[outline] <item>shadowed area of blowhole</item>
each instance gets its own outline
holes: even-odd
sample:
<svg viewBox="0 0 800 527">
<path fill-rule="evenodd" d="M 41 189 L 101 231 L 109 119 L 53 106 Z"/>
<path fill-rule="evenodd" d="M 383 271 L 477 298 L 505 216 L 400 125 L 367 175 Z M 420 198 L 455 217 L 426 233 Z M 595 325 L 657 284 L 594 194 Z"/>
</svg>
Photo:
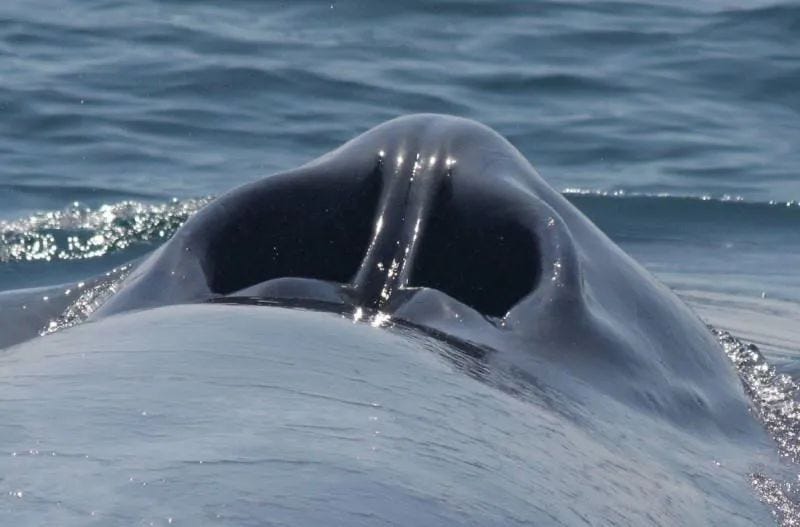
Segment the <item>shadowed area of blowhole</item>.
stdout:
<svg viewBox="0 0 800 527">
<path fill-rule="evenodd" d="M 381 179 L 377 169 L 367 177 L 346 180 L 321 177 L 299 181 L 288 180 L 260 196 L 254 196 L 222 225 L 217 228 L 207 247 L 208 255 L 204 266 L 211 290 L 219 294 L 228 294 L 271 279 L 286 277 L 298 277 L 348 283 L 355 275 L 367 251 L 381 190 Z"/>
<path fill-rule="evenodd" d="M 420 249 L 415 260 L 409 286 L 437 289 L 487 316 L 502 317 L 520 300 L 534 289 L 541 273 L 541 260 L 535 235 L 510 214 L 502 210 L 487 210 L 496 204 L 481 201 L 473 206 L 455 205 L 446 186 L 439 194 L 421 241 Z"/>
</svg>

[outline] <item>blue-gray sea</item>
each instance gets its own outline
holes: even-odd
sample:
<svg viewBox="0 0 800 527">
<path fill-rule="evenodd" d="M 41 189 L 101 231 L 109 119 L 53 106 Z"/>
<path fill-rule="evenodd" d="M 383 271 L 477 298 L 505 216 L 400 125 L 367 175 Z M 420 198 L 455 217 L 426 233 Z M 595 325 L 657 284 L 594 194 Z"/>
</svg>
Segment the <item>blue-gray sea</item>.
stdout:
<svg viewBox="0 0 800 527">
<path fill-rule="evenodd" d="M 391 117 L 418 112 L 449 113 L 482 121 L 509 139 L 551 185 L 563 193 L 624 249 L 682 297 L 706 322 L 758 345 L 777 372 L 800 378 L 800 3 L 783 1 L 466 1 L 279 1 L 27 0 L 0 4 L 0 293 L 72 282 L 102 273 L 151 251 L 205 200 L 245 182 L 298 166 Z M 0 514 L 32 526 L 55 519 L 78 526 L 92 506 L 55 516 L 45 496 L 66 493 L 77 503 L 97 501 L 116 512 L 95 524 L 173 523 L 171 514 L 144 510 L 153 504 L 139 491 L 98 498 L 90 489 L 51 488 L 23 477 L 31 467 L 2 462 L 8 474 L 0 473 Z M 11 439 L 0 425 L 0 457 L 35 451 L 58 453 L 58 445 L 39 448 L 31 435 Z M 772 494 L 778 522 L 798 514 L 788 497 L 782 502 Z M 2 412 L 15 412 L 23 402 L 4 400 Z M 15 382 L 8 362 L 1 365 L 4 382 Z M 256 512 L 229 524 L 258 524 Z M 222 522 L 216 508 L 202 517 L 207 523 Z M 133 426 L 112 419 L 94 426 Z M 124 507 L 113 507 L 120 495 L 131 499 Z"/>
</svg>

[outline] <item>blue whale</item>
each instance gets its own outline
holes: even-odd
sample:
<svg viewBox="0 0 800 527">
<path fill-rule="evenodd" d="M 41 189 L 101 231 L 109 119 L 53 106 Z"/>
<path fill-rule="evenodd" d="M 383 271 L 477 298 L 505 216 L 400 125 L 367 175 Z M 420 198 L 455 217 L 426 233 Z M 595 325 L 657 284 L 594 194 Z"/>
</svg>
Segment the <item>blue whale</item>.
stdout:
<svg viewBox="0 0 800 527">
<path fill-rule="evenodd" d="M 546 182 L 508 141 L 482 124 L 455 117 L 425 114 L 403 117 L 382 124 L 304 166 L 239 187 L 213 201 L 184 224 L 172 238 L 138 264 L 113 295 L 80 326 L 9 349 L 0 365 L 0 411 L 10 416 L 14 401 L 26 400 L 24 414 L 43 426 L 34 431 L 17 415 L 5 425 L 18 445 L 38 441 L 99 462 L 62 461 L 97 491 L 90 497 L 50 487 L 73 511 L 54 517 L 78 525 L 93 501 L 111 523 L 178 517 L 193 523 L 324 525 L 661 525 L 694 524 L 749 525 L 772 521 L 748 486 L 749 470 L 776 457 L 771 440 L 753 416 L 737 373 L 706 326 L 677 297 L 630 258 Z M 56 455 L 37 465 L 6 456 L 0 472 L 36 484 L 53 471 Z M 49 517 L 40 510 L 15 502 L 12 517 L 23 522 Z M 38 378 L 32 385 L 13 379 Z"/>
<path fill-rule="evenodd" d="M 441 115 L 414 115 L 388 121 L 303 167 L 236 188 L 199 212 L 127 279 L 120 291 L 95 313 L 95 319 L 124 311 L 165 305 L 241 298 L 321 302 L 337 308 L 381 313 L 474 345 L 498 351 L 521 370 L 532 372 L 551 364 L 633 404 L 683 422 L 688 416 L 723 427 L 738 426 L 731 415 L 746 415 L 747 402 L 735 372 L 706 326 L 678 299 L 623 252 L 556 191 L 552 190 L 518 151 L 494 131 L 473 121 Z"/>
</svg>

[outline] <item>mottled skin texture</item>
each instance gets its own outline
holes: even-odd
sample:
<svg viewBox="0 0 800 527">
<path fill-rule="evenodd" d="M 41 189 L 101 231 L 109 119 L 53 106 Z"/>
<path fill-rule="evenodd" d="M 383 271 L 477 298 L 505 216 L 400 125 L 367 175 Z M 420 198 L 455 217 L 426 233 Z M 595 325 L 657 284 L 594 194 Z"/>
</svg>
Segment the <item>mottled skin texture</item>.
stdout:
<svg viewBox="0 0 800 527">
<path fill-rule="evenodd" d="M 553 382 L 592 387 L 630 405 L 691 427 L 724 429 L 729 434 L 753 429 L 746 400 L 735 372 L 702 322 L 669 290 L 654 279 L 545 182 L 522 155 L 499 134 L 478 123 L 455 117 L 425 114 L 403 117 L 384 123 L 302 167 L 241 186 L 220 197 L 186 223 L 175 236 L 135 270 L 118 293 L 94 315 L 96 319 L 118 312 L 171 304 L 201 302 L 228 297 L 321 301 L 358 314 L 379 312 L 481 347 L 521 376 L 546 374 Z"/>
</svg>

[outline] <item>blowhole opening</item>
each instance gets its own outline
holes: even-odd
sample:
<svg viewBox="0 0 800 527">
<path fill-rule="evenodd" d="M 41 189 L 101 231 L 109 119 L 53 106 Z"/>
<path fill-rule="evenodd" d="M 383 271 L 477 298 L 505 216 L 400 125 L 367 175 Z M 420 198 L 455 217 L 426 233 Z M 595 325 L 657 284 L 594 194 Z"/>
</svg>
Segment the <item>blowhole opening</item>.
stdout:
<svg viewBox="0 0 800 527">
<path fill-rule="evenodd" d="M 410 281 L 409 286 L 436 288 L 487 316 L 502 317 L 518 302 L 535 288 L 541 273 L 540 255 L 535 235 L 510 214 L 503 210 L 485 211 L 492 204 L 478 200 L 474 207 L 454 206 L 449 191 L 445 188 L 439 195 L 423 236 Z"/>
<path fill-rule="evenodd" d="M 274 185 L 266 185 L 267 190 L 254 193 L 243 206 L 231 211 L 228 220 L 216 229 L 208 244 L 204 265 L 210 289 L 215 293 L 225 295 L 268 280 L 284 277 L 299 277 L 346 283 L 356 274 L 367 248 L 372 232 L 374 218 L 381 190 L 381 179 L 377 170 L 364 177 L 344 181 L 320 175 L 285 179 Z"/>
</svg>

